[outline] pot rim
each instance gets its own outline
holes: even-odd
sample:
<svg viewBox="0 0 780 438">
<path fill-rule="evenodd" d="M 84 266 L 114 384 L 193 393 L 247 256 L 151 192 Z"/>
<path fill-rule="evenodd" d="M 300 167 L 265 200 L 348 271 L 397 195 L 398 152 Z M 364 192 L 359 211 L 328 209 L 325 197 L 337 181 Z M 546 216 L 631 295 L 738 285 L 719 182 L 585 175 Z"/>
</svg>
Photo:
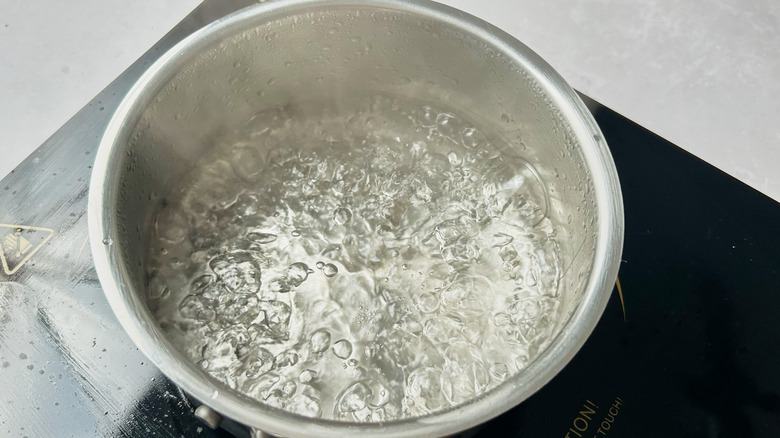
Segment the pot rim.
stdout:
<svg viewBox="0 0 780 438">
<path fill-rule="evenodd" d="M 493 418 L 515 406 L 532 395 L 555 376 L 579 350 L 594 328 L 608 302 L 618 270 L 623 241 L 623 207 L 619 183 L 612 158 L 598 126 L 580 98 L 551 67 L 530 49 L 505 32 L 479 19 L 451 7 L 428 1 L 402 0 L 289 0 L 253 5 L 224 17 L 194 32 L 164 54 L 146 70 L 124 98 L 109 122 L 97 152 L 90 184 L 88 213 L 90 244 L 97 273 L 108 301 L 121 325 L 140 350 L 171 380 L 193 396 L 227 417 L 275 435 L 336 437 L 370 435 L 379 437 L 402 436 L 443 436 L 467 429 Z M 228 388 L 187 359 L 165 337 L 132 287 L 119 245 L 105 244 L 119 234 L 114 203 L 118 189 L 118 174 L 115 170 L 131 132 L 140 115 L 157 92 L 191 56 L 195 56 L 204 47 L 265 20 L 309 10 L 346 7 L 377 8 L 402 11 L 444 22 L 484 41 L 525 67 L 570 124 L 582 148 L 583 157 L 592 175 L 598 225 L 593 267 L 580 303 L 555 339 L 526 369 L 484 394 L 455 408 L 425 416 L 383 423 L 360 424 L 305 417 L 264 405 Z"/>
</svg>

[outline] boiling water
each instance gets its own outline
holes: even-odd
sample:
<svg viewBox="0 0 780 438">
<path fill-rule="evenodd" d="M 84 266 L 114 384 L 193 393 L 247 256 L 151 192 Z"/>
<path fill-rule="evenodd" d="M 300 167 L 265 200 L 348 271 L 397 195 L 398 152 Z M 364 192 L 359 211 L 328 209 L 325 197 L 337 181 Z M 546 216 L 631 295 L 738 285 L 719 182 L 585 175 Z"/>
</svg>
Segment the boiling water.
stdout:
<svg viewBox="0 0 780 438">
<path fill-rule="evenodd" d="M 148 298 L 156 317 L 173 342 L 209 373 L 236 390 L 273 406 L 307 416 L 364 422 L 376 422 L 423 415 L 456 406 L 496 386 L 526 366 L 550 340 L 558 314 L 558 249 L 546 211 L 548 202 L 543 185 L 530 165 L 456 115 L 387 98 L 375 98 L 352 112 L 332 110 L 305 111 L 302 107 L 271 108 L 256 115 L 230 138 L 213 147 L 157 214 L 148 262 Z"/>
</svg>

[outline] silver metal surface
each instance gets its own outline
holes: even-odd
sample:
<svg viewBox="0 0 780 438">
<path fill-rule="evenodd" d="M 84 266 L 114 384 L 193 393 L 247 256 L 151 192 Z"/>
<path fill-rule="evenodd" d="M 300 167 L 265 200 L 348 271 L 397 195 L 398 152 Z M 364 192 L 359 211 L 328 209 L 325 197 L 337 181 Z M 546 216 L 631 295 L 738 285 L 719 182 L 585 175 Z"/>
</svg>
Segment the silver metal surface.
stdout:
<svg viewBox="0 0 780 438">
<path fill-rule="evenodd" d="M 199 405 L 195 410 L 195 416 L 212 429 L 217 429 L 222 421 L 222 416 L 209 407 L 205 405 Z"/>
<path fill-rule="evenodd" d="M 161 422 L 163 415 L 190 415 L 187 397 L 170 385 L 127 336 L 111 313 L 97 279 L 90 252 L 86 217 L 88 184 L 98 143 L 111 115 L 126 92 L 146 68 L 165 51 L 190 33 L 219 17 L 254 2 L 219 0 L 202 4 L 60 129 L 16 169 L 0 181 L 0 330 L 0 436 L 15 436 L 170 436 L 194 433 L 196 428 Z M 149 420 L 148 408 L 160 416 L 159 420 Z"/>
<path fill-rule="evenodd" d="M 250 433 L 250 437 L 253 438 L 274 438 L 270 435 L 258 429 L 254 428 L 252 428 Z"/>
<path fill-rule="evenodd" d="M 90 239 L 96 267 L 110 304 L 125 330 L 141 349 L 175 383 L 226 416 L 271 433 L 286 436 L 440 436 L 463 430 L 500 414 L 533 394 L 569 361 L 588 337 L 606 305 L 617 271 L 623 236 L 622 202 L 615 169 L 599 129 L 581 100 L 544 61 L 504 32 L 453 9 L 432 3 L 390 0 L 326 2 L 297 0 L 267 3 L 243 10 L 200 30 L 162 56 L 135 84 L 107 127 L 92 175 L 89 207 Z M 551 345 L 525 370 L 483 396 L 455 409 L 424 417 L 379 424 L 357 424 L 310 419 L 274 409 L 239 394 L 212 378 L 173 347 L 150 315 L 145 303 L 144 241 L 150 231 L 152 215 L 169 190 L 216 140 L 259 110 L 305 100 L 347 105 L 358 91 L 398 95 L 463 112 L 508 144 L 509 152 L 521 155 L 537 168 L 549 191 L 548 211 L 562 248 L 561 291 L 565 316 Z"/>
</svg>

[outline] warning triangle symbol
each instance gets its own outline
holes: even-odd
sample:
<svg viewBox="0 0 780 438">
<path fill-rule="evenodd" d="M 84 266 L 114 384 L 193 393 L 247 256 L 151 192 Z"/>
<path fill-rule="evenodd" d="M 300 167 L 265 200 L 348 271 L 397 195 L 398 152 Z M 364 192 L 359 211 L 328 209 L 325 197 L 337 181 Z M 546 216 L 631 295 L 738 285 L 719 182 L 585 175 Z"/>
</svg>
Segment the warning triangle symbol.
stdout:
<svg viewBox="0 0 780 438">
<path fill-rule="evenodd" d="M 0 223 L 0 261 L 3 270 L 7 275 L 11 275 L 18 271 L 39 249 L 43 247 L 54 234 L 54 229 L 31 226 L 6 224 Z"/>
</svg>

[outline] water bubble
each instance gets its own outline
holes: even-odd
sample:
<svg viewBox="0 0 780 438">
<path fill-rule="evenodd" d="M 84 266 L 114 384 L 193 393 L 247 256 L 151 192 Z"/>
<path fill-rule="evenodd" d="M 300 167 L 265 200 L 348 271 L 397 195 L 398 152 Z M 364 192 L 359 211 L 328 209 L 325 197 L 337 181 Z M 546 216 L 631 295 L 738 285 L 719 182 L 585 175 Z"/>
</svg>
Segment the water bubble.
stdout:
<svg viewBox="0 0 780 438">
<path fill-rule="evenodd" d="M 436 125 L 436 120 L 438 116 L 438 112 L 430 107 L 426 106 L 423 107 L 421 116 L 419 122 L 422 126 L 427 127 L 432 127 Z"/>
<path fill-rule="evenodd" d="M 449 246 L 461 241 L 477 235 L 479 231 L 478 224 L 471 218 L 464 216 L 443 221 L 436 225 L 434 229 L 434 234 L 436 238 L 443 247 Z"/>
<path fill-rule="evenodd" d="M 198 296 L 192 295 L 188 295 L 180 302 L 179 311 L 182 317 L 196 320 L 204 322 L 214 320 L 216 317 L 216 311 L 201 300 Z"/>
<path fill-rule="evenodd" d="M 259 321 L 250 325 L 247 330 L 253 342 L 261 344 L 276 344 L 284 342 L 289 339 L 289 331 L 291 312 L 289 305 L 275 300 L 268 301 L 260 300 L 257 305 L 260 310 Z"/>
<path fill-rule="evenodd" d="M 256 378 L 268 372 L 273 368 L 275 359 L 272 353 L 266 349 L 261 347 L 251 348 L 250 353 L 242 357 L 242 368 L 247 378 L 252 379 Z"/>
<path fill-rule="evenodd" d="M 425 293 L 417 297 L 417 306 L 420 311 L 426 313 L 432 313 L 439 309 L 439 299 L 435 294 L 431 293 Z"/>
<path fill-rule="evenodd" d="M 257 180 L 263 169 L 262 157 L 256 149 L 251 147 L 240 147 L 234 149 L 231 158 L 231 166 L 236 175 L 243 180 L 251 182 Z"/>
<path fill-rule="evenodd" d="M 164 281 L 160 275 L 155 275 L 150 279 L 148 288 L 149 298 L 153 300 L 161 300 L 166 298 L 170 295 L 170 291 L 167 285 Z"/>
<path fill-rule="evenodd" d="M 335 356 L 341 359 L 348 359 L 352 352 L 352 345 L 349 341 L 345 339 L 337 340 L 333 345 L 332 350 Z"/>
<path fill-rule="evenodd" d="M 527 350 L 523 348 L 518 350 L 517 354 L 514 359 L 515 365 L 519 371 L 523 369 L 527 366 L 529 362 L 530 356 Z"/>
<path fill-rule="evenodd" d="M 295 393 L 297 389 L 297 385 L 294 381 L 290 380 L 290 381 L 285 382 L 281 389 L 284 396 L 289 398 L 290 397 L 295 394 Z"/>
<path fill-rule="evenodd" d="M 328 349 L 330 345 L 331 336 L 330 332 L 325 329 L 320 329 L 312 333 L 310 340 L 311 346 L 312 351 L 316 353 L 321 353 Z"/>
<path fill-rule="evenodd" d="M 107 246 L 108 246 L 112 245 L 113 241 L 110 237 L 105 237 L 102 241 L 103 244 Z"/>
<path fill-rule="evenodd" d="M 274 389 L 268 393 L 263 400 L 265 404 L 280 409 L 285 409 L 287 402 L 287 398 L 281 389 Z"/>
<path fill-rule="evenodd" d="M 479 362 L 474 361 L 463 364 L 450 364 L 442 371 L 441 380 L 441 386 L 442 392 L 447 400 L 454 405 L 459 405 L 473 398 L 484 391 L 489 381 L 489 375 Z"/>
<path fill-rule="evenodd" d="M 286 330 L 291 314 L 291 309 L 289 305 L 280 301 L 274 300 L 268 301 L 260 301 L 258 305 L 265 315 L 265 322 L 273 329 L 279 332 Z"/>
<path fill-rule="evenodd" d="M 442 113 L 437 116 L 436 125 L 439 134 L 452 140 L 457 141 L 459 136 L 458 133 L 460 123 L 456 117 L 451 114 L 446 113 Z"/>
<path fill-rule="evenodd" d="M 257 374 L 253 377 L 248 377 L 241 387 L 242 391 L 251 396 L 258 399 L 264 399 L 267 395 L 269 390 L 280 380 L 280 376 L 273 372 L 266 371 L 261 374 Z M 272 362 L 274 356 L 269 353 Z"/>
<path fill-rule="evenodd" d="M 349 209 L 344 207 L 339 207 L 341 208 L 336 209 L 334 213 L 334 222 L 339 225 L 345 225 L 350 221 L 352 217 L 352 213 Z"/>
<path fill-rule="evenodd" d="M 310 369 L 304 369 L 299 375 L 299 381 L 302 383 L 306 383 L 306 384 L 310 383 L 314 380 L 316 376 L 316 372 Z"/>
<path fill-rule="evenodd" d="M 445 401 L 442 396 L 441 379 L 441 370 L 431 367 L 423 367 L 413 370 L 407 379 L 407 398 L 406 403 L 412 415 L 424 415 L 437 410 L 444 406 Z"/>
<path fill-rule="evenodd" d="M 301 235 L 301 231 L 296 229 L 297 230 L 292 230 L 290 234 L 294 237 L 300 237 Z"/>
<path fill-rule="evenodd" d="M 315 266 L 317 267 L 315 268 L 322 270 L 324 268 L 325 264 L 325 263 L 321 261 L 317 261 Z"/>
<path fill-rule="evenodd" d="M 459 239 L 461 235 L 457 220 L 451 219 L 452 220 L 447 220 L 440 223 L 434 228 L 434 235 L 441 245 L 450 245 Z"/>
<path fill-rule="evenodd" d="M 274 362 L 274 368 L 278 368 L 287 367 L 294 365 L 298 362 L 299 357 L 296 351 L 288 350 L 281 353 L 275 357 Z"/>
<path fill-rule="evenodd" d="M 468 149 L 472 150 L 488 144 L 487 140 L 482 133 L 478 131 L 474 128 L 469 127 L 464 129 L 461 133 L 461 144 Z"/>
<path fill-rule="evenodd" d="M 217 256 L 210 261 L 209 266 L 223 284 L 231 291 L 236 293 L 249 294 L 256 293 L 259 289 L 261 285 L 261 269 L 257 262 L 249 252 L 241 251 L 235 251 L 230 253 Z"/>
<path fill-rule="evenodd" d="M 301 285 L 307 278 L 310 270 L 307 264 L 301 262 L 297 262 L 290 265 L 288 269 L 287 276 L 288 281 L 294 286 L 297 287 Z"/>
<path fill-rule="evenodd" d="M 267 233 L 258 231 L 254 231 L 247 233 L 246 238 L 250 241 L 259 244 L 266 244 L 271 243 L 277 240 L 277 235 L 271 233 Z"/>
<path fill-rule="evenodd" d="M 222 295 L 222 289 L 221 285 L 216 283 L 214 276 L 207 274 L 195 278 L 190 284 L 190 293 L 194 295 L 198 295 L 204 302 L 210 305 L 217 305 Z"/>
<path fill-rule="evenodd" d="M 268 284 L 268 287 L 271 292 L 276 293 L 289 293 L 292 289 L 291 284 L 289 284 L 286 278 L 279 278 L 271 280 Z"/>
<path fill-rule="evenodd" d="M 289 404 L 285 405 L 287 410 L 293 413 L 307 417 L 314 418 L 319 417 L 321 413 L 320 406 L 320 402 L 315 398 L 303 394 L 299 394 L 292 399 Z"/>
<path fill-rule="evenodd" d="M 171 206 L 160 210 L 155 219 L 155 231 L 162 241 L 173 244 L 180 243 L 187 237 L 187 228 L 188 222 L 183 212 Z"/>
<path fill-rule="evenodd" d="M 333 277 L 338 273 L 338 269 L 334 264 L 328 263 L 323 266 L 322 270 L 324 274 L 328 277 Z"/>
<path fill-rule="evenodd" d="M 511 305 L 507 310 L 513 323 L 518 324 L 536 319 L 540 315 L 542 307 L 538 299 L 534 297 L 529 297 L 518 301 Z"/>
<path fill-rule="evenodd" d="M 504 244 L 500 249 L 498 253 L 502 260 L 506 262 L 516 259 L 518 257 L 518 253 L 514 246 L 508 244 Z"/>
<path fill-rule="evenodd" d="M 484 279 L 476 277 L 466 277 L 454 283 L 440 294 L 440 302 L 442 309 L 445 313 L 458 316 L 462 318 L 476 318 L 490 309 L 493 298 L 491 291 L 491 287 Z"/>
<path fill-rule="evenodd" d="M 507 365 L 503 363 L 493 363 L 490 367 L 489 372 L 491 376 L 494 380 L 498 382 L 502 382 L 507 379 L 509 374 L 509 370 Z"/>
<path fill-rule="evenodd" d="M 242 324 L 248 326 L 259 316 L 260 312 L 258 305 L 258 300 L 256 296 L 248 295 L 238 295 L 233 298 L 225 301 L 220 308 L 219 316 L 221 320 L 234 324 Z"/>
<path fill-rule="evenodd" d="M 507 245 L 513 241 L 513 237 L 504 233 L 497 233 L 492 236 L 491 242 L 491 247 L 502 247 Z"/>
<path fill-rule="evenodd" d="M 452 151 L 448 153 L 447 158 L 451 165 L 456 166 L 461 164 L 461 161 L 456 152 Z"/>
<path fill-rule="evenodd" d="M 372 396 L 370 388 L 364 382 L 357 382 L 346 389 L 339 398 L 337 406 L 341 412 L 348 413 L 359 411 L 366 408 Z"/>
</svg>

